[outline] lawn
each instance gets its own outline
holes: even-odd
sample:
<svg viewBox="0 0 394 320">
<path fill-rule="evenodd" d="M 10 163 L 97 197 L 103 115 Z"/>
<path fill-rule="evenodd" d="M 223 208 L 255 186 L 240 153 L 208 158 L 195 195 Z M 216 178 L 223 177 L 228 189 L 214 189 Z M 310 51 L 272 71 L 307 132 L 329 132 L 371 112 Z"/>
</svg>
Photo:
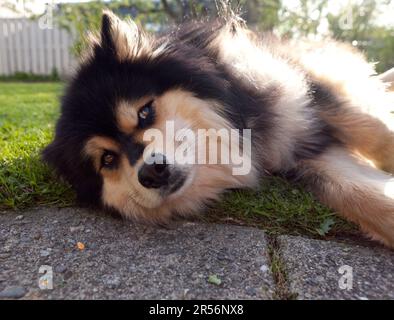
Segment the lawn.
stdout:
<svg viewBox="0 0 394 320">
<path fill-rule="evenodd" d="M 59 105 L 58 100 L 63 88 L 62 83 L 0 83 L 0 210 L 12 210 L 40 206 L 69 206 L 74 204 L 74 195 L 69 186 L 59 181 L 51 170 L 43 164 L 40 158 L 41 149 L 52 139 L 55 121 L 59 113 Z M 311 195 L 305 192 L 298 186 L 294 186 L 279 178 L 270 178 L 263 182 L 260 190 L 254 192 L 246 191 L 236 191 L 227 194 L 222 202 L 209 209 L 204 219 L 211 221 L 226 221 L 232 223 L 250 225 L 256 225 L 274 233 L 306 234 L 310 236 L 318 237 L 353 232 L 355 228 L 337 217 L 332 211 L 315 201 Z"/>
<path fill-rule="evenodd" d="M 40 158 L 40 151 L 51 139 L 53 133 L 55 120 L 59 113 L 58 98 L 61 93 L 62 87 L 61 83 L 37 83 L 33 84 L 23 83 L 0 83 L 0 209 L 19 209 L 32 206 L 49 205 L 64 206 L 73 203 L 73 195 L 69 187 L 59 182 L 51 172 L 42 162 Z"/>
</svg>

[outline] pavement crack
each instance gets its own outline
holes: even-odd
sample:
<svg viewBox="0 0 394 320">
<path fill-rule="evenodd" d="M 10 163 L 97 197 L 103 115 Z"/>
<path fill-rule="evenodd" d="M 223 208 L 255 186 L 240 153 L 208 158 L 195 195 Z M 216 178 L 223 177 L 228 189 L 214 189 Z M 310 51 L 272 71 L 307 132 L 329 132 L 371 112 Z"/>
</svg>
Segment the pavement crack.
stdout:
<svg viewBox="0 0 394 320">
<path fill-rule="evenodd" d="M 268 250 L 268 254 L 271 272 L 273 276 L 275 284 L 275 288 L 273 298 L 279 300 L 293 300 L 297 298 L 297 294 L 291 292 L 287 273 L 285 263 L 282 257 L 280 246 L 277 236 L 267 234 Z"/>
</svg>

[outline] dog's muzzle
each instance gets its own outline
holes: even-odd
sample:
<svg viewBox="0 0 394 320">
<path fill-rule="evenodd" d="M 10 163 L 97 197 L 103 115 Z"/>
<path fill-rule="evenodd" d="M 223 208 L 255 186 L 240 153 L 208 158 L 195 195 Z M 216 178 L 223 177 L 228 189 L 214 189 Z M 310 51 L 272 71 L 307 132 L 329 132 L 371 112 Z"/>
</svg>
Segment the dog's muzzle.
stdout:
<svg viewBox="0 0 394 320">
<path fill-rule="evenodd" d="M 139 169 L 138 176 L 139 183 L 143 186 L 148 189 L 159 189 L 165 194 L 170 194 L 180 189 L 183 185 L 186 179 L 186 175 L 181 170 L 177 169 L 175 165 L 171 165 L 166 162 L 166 157 L 161 154 L 153 154 L 150 159 L 142 165 L 143 166 Z"/>
</svg>

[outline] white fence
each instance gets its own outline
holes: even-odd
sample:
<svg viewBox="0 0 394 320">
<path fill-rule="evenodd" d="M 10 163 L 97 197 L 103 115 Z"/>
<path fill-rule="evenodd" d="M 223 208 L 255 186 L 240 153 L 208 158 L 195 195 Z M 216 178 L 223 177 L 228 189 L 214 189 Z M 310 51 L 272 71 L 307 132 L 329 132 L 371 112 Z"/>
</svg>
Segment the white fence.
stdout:
<svg viewBox="0 0 394 320">
<path fill-rule="evenodd" d="M 16 72 L 24 72 L 43 75 L 50 75 L 55 69 L 59 74 L 63 76 L 69 75 L 75 62 L 70 50 L 72 43 L 72 36 L 64 30 L 54 27 L 51 29 L 40 29 L 38 22 L 25 18 L 10 19 L 0 19 L 0 75 L 10 75 Z"/>
</svg>

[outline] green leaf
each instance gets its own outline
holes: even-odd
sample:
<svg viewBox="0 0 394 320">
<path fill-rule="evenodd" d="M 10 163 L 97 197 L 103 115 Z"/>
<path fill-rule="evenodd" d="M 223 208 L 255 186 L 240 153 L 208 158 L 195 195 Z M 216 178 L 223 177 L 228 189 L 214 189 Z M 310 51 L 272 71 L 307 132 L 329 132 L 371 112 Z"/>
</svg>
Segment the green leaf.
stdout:
<svg viewBox="0 0 394 320">
<path fill-rule="evenodd" d="M 217 275 L 210 275 L 208 279 L 208 282 L 212 284 L 219 285 L 222 283 L 221 279 L 219 279 Z"/>
<path fill-rule="evenodd" d="M 330 218 L 326 218 L 321 224 L 320 227 L 316 229 L 319 235 L 323 236 L 327 235 L 331 228 L 335 223 L 334 219 Z"/>
</svg>

